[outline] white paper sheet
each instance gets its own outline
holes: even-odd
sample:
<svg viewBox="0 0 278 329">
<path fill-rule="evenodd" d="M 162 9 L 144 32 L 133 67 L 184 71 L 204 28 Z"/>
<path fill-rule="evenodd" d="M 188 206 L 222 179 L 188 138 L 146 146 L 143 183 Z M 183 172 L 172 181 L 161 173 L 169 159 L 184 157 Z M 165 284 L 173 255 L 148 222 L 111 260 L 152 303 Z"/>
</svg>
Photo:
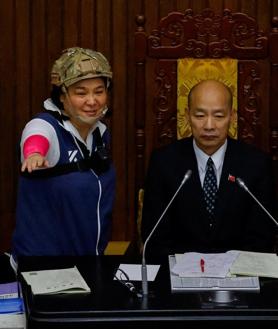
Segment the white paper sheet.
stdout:
<svg viewBox="0 0 278 329">
<path fill-rule="evenodd" d="M 233 251 L 235 250 L 224 253 L 208 254 L 202 253 L 190 252 L 182 254 L 176 254 L 176 263 L 172 269 L 173 273 L 178 275 L 181 277 L 209 277 L 224 278 L 229 275 L 229 270 L 231 266 L 239 254 L 239 251 Z M 201 259 L 204 263 L 203 272 L 201 265 Z"/>
<path fill-rule="evenodd" d="M 237 275 L 250 275 L 264 277 L 278 278 L 278 256 L 273 253 L 263 253 L 253 252 L 241 251 L 238 257 L 231 267 L 230 272 Z"/>
<path fill-rule="evenodd" d="M 0 329 L 25 329 L 26 327 L 26 317 L 24 313 L 20 314 L 1 314 L 0 317 Z"/>
<path fill-rule="evenodd" d="M 125 272 L 128 276 L 130 281 L 140 281 L 142 280 L 141 269 L 141 264 L 120 264 L 119 268 Z M 147 277 L 148 281 L 154 281 L 160 267 L 160 265 L 147 265 Z M 125 280 L 125 278 L 121 273 L 120 271 L 117 271 L 115 275 L 116 275 L 119 280 Z"/>
</svg>

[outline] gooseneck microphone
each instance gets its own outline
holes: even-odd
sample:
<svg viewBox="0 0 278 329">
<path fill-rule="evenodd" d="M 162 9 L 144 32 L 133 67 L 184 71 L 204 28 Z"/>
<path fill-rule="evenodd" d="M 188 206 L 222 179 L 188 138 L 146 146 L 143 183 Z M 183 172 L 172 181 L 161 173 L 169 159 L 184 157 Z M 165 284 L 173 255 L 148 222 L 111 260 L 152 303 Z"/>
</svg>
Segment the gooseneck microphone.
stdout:
<svg viewBox="0 0 278 329">
<path fill-rule="evenodd" d="M 145 257 L 145 253 L 147 244 L 157 227 L 163 218 L 165 214 L 179 192 L 182 187 L 185 183 L 191 176 L 192 172 L 191 170 L 187 170 L 178 188 L 169 202 L 153 228 L 149 234 L 143 246 L 142 259 L 141 273 L 142 275 L 142 291 L 143 297 L 148 295 L 148 286 L 147 273 L 147 269 Z"/>
<path fill-rule="evenodd" d="M 250 195 L 256 202 L 264 211 L 275 224 L 277 227 L 278 225 L 278 223 L 274 218 L 269 212 L 261 203 L 254 195 L 249 189 L 241 178 L 237 177 L 239 178 L 235 178 L 236 183 Z"/>
</svg>

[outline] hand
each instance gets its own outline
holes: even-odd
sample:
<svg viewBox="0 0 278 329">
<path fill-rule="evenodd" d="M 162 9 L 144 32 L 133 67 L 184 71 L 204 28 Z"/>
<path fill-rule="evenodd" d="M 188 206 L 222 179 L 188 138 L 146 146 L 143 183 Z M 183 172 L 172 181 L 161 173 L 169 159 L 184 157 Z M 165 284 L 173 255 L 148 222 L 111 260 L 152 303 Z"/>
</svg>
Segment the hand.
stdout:
<svg viewBox="0 0 278 329">
<path fill-rule="evenodd" d="M 30 174 L 33 170 L 35 170 L 39 168 L 45 168 L 49 167 L 49 165 L 48 160 L 39 153 L 32 153 L 34 154 L 30 154 L 23 162 L 21 167 L 21 171 L 23 172 L 27 169 Z"/>
</svg>

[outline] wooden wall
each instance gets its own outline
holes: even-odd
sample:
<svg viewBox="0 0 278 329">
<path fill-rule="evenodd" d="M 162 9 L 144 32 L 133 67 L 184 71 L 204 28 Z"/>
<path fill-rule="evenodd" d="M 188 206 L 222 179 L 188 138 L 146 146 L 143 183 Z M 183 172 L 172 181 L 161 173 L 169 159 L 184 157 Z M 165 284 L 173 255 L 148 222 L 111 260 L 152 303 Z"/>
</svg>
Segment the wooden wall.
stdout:
<svg viewBox="0 0 278 329">
<path fill-rule="evenodd" d="M 113 240 L 129 240 L 134 237 L 136 208 L 134 183 L 135 171 L 135 134 L 134 130 L 135 88 L 135 59 L 134 46 L 135 18 L 137 14 L 143 14 L 147 20 L 145 26 L 147 34 L 157 25 L 159 20 L 169 12 L 174 10 L 183 11 L 191 7 L 195 14 L 209 7 L 220 13 L 226 8 L 245 13 L 257 19 L 259 29 L 270 31 L 272 17 L 278 16 L 278 0 L 158 0 L 0 0 L 0 146 L 1 153 L 0 168 L 0 251 L 8 250 L 14 223 L 17 180 L 19 167 L 17 146 L 22 128 L 31 117 L 42 109 L 42 101 L 49 96 L 49 73 L 53 60 L 58 57 L 62 49 L 73 46 L 88 47 L 102 52 L 110 60 L 114 74 L 113 91 L 111 97 L 111 106 L 113 114 L 108 120 L 112 135 L 112 153 L 117 172 L 117 194 L 113 222 Z"/>
</svg>

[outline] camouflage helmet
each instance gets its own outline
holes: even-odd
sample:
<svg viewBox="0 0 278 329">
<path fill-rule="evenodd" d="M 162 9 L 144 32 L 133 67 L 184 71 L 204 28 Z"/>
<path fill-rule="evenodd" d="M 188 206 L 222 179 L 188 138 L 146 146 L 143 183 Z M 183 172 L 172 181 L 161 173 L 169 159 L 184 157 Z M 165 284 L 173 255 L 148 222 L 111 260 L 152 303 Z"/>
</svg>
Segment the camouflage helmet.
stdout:
<svg viewBox="0 0 278 329">
<path fill-rule="evenodd" d="M 112 78 L 112 74 L 110 65 L 106 58 L 99 52 L 94 51 L 90 49 L 76 47 L 64 49 L 60 57 L 55 62 L 52 68 L 51 73 L 51 84 L 58 86 L 64 86 L 68 87 L 73 84 L 81 80 L 91 78 L 104 77 L 108 78 L 108 82 Z"/>
</svg>

